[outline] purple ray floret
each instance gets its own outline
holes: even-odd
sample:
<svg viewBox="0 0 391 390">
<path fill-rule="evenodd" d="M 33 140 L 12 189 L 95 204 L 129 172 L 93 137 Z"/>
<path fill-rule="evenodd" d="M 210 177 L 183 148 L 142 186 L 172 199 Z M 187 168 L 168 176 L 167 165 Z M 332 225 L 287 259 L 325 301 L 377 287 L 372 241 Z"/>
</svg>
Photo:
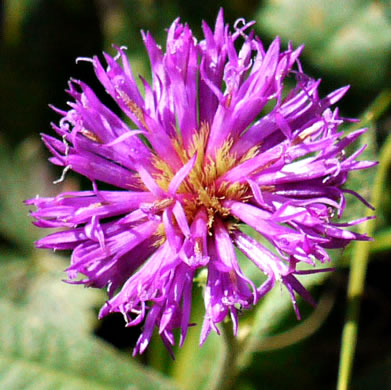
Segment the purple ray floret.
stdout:
<svg viewBox="0 0 391 390">
<path fill-rule="evenodd" d="M 98 79 L 123 113 L 120 117 L 103 104 L 89 86 L 78 80 L 69 81 L 69 110 L 55 109 L 62 117 L 58 125 L 52 125 L 57 137 L 42 135 L 43 140 L 52 154 L 50 162 L 79 173 L 92 181 L 91 190 L 63 193 L 53 198 L 37 198 L 26 201 L 36 209 L 31 213 L 38 227 L 59 229 L 36 243 L 38 247 L 72 251 L 71 262 L 67 272 L 69 282 L 108 290 L 109 299 L 99 313 L 101 317 L 114 312 L 122 312 L 128 326 L 144 324 L 133 354 L 145 352 L 155 327 L 169 349 L 175 344 L 174 329 L 180 329 L 180 346 L 184 342 L 190 322 L 191 306 L 194 280 L 203 287 L 205 313 L 201 333 L 201 344 L 212 330 L 219 333 L 218 324 L 229 316 L 237 333 L 239 312 L 254 306 L 277 283 L 283 284 L 288 290 L 298 317 L 296 294 L 313 304 L 312 298 L 298 280 L 298 276 L 330 269 L 317 266 L 329 261 L 328 248 L 343 248 L 352 240 L 369 240 L 367 236 L 350 231 L 348 227 L 366 220 L 338 223 L 344 212 L 346 194 L 356 196 L 369 206 L 359 195 L 344 187 L 349 171 L 370 168 L 375 163 L 357 160 L 363 148 L 348 156 L 344 149 L 365 132 L 365 128 L 344 136 L 341 126 L 344 122 L 334 105 L 348 91 L 346 86 L 322 98 L 318 96 L 319 80 L 314 80 L 303 73 L 299 60 L 303 47 L 282 49 L 278 37 L 266 49 L 250 29 L 252 24 L 239 20 L 231 32 L 220 10 L 214 30 L 203 22 L 204 39 L 198 43 L 188 26 L 176 19 L 168 31 L 166 51 L 162 50 L 148 32 L 142 34 L 151 64 L 152 75 L 151 84 L 142 78 L 143 93 L 136 83 L 124 48 L 116 48 L 117 56 L 104 55 L 105 64 L 96 57 L 89 59 Z M 265 275 L 265 281 L 258 286 L 241 268 L 236 255 L 240 252 Z M 291 90 L 286 85 L 286 79 L 290 80 Z"/>
</svg>

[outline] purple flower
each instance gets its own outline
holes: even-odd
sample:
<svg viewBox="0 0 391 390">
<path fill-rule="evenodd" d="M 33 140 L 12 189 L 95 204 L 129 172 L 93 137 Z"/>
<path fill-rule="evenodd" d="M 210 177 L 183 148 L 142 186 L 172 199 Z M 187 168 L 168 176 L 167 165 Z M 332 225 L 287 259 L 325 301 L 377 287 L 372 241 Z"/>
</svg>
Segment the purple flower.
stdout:
<svg viewBox="0 0 391 390">
<path fill-rule="evenodd" d="M 104 53 L 105 67 L 97 57 L 90 59 L 98 79 L 123 112 L 125 118 L 120 118 L 101 102 L 83 81 L 70 80 L 68 93 L 73 100 L 68 111 L 55 109 L 63 118 L 53 127 L 59 138 L 43 135 L 42 139 L 53 155 L 49 161 L 86 176 L 93 183 L 90 191 L 63 193 L 54 198 L 38 198 L 26 201 L 37 208 L 32 214 L 38 227 L 61 229 L 38 241 L 37 247 L 72 251 L 71 264 L 67 271 L 69 282 L 108 289 L 109 299 L 101 310 L 100 318 L 112 312 L 122 312 L 129 326 L 144 323 L 144 328 L 134 350 L 135 354 L 145 352 L 155 326 L 168 348 L 175 344 L 173 329 L 180 328 L 180 346 L 184 342 L 189 324 L 193 281 L 207 270 L 207 279 L 204 285 L 205 313 L 201 335 L 202 343 L 212 329 L 219 333 L 218 324 L 230 315 L 236 333 L 238 325 L 238 311 L 254 306 L 278 281 L 288 288 L 297 314 L 296 293 L 311 303 L 311 298 L 296 276 L 324 270 L 316 264 L 329 261 L 327 248 L 344 248 L 351 240 L 368 240 L 367 236 L 344 229 L 365 219 L 343 224 L 335 222 L 345 210 L 345 193 L 359 195 L 343 187 L 350 171 L 371 167 L 375 163 L 356 160 L 364 148 L 347 157 L 344 150 L 366 130 L 362 129 L 344 136 L 340 126 L 344 121 L 332 106 L 347 92 L 346 86 L 322 98 L 318 96 L 319 81 L 304 75 L 298 58 L 303 48 L 282 50 L 277 37 L 267 50 L 249 28 L 252 24 L 237 20 L 232 33 L 219 12 L 214 31 L 203 22 L 204 39 L 198 43 L 188 26 L 176 20 L 168 30 L 166 53 L 159 47 L 149 33 L 142 34 L 152 67 L 152 83 L 143 80 L 144 94 L 138 88 L 123 48 L 118 48 L 115 58 Z M 265 282 L 258 286 L 243 273 L 234 248 L 240 251 L 266 275 Z M 256 240 L 244 232 L 244 223 L 260 234 L 261 240 Z M 284 80 L 288 78 L 292 88 L 288 91 Z M 300 262 L 309 265 L 303 271 Z"/>
</svg>

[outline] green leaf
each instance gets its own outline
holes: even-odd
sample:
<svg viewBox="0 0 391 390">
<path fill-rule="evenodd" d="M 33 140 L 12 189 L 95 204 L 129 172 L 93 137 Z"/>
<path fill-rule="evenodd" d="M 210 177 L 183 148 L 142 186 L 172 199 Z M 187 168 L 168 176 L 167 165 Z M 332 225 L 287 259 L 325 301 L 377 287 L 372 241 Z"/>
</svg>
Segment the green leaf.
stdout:
<svg viewBox="0 0 391 390">
<path fill-rule="evenodd" d="M 26 296 L 26 288 L 34 272 L 31 267 L 32 263 L 29 258 L 17 255 L 11 252 L 7 252 L 1 248 L 0 250 L 2 254 L 0 264 L 0 298 L 6 298 L 16 303 L 18 303 L 24 300 Z"/>
<path fill-rule="evenodd" d="M 80 286 L 73 286 L 62 281 L 66 276 L 63 271 L 66 266 L 66 262 L 58 256 L 46 251 L 39 251 L 40 258 L 21 257 L 9 253 L 2 257 L 0 264 L 0 297 L 8 299 L 22 307 L 28 317 L 31 312 L 37 314 L 47 322 L 71 332 L 88 333 L 93 330 L 97 321 L 97 315 L 94 309 L 103 303 L 104 295 L 102 291 L 97 289 L 87 289 Z"/>
<path fill-rule="evenodd" d="M 351 84 L 357 82 L 359 86 L 366 88 L 374 88 L 380 86 L 385 79 L 385 74 L 388 64 L 391 47 L 391 22 L 387 15 L 387 5 L 375 0 L 331 0 L 327 1 L 319 0 L 268 0 L 258 14 L 258 27 L 270 36 L 280 35 L 286 42 L 290 40 L 297 46 L 303 43 L 307 46 L 303 55 L 323 71 L 339 75 Z"/>
<path fill-rule="evenodd" d="M 39 259 L 35 261 L 37 270 L 34 278 L 31 279 L 26 290 L 26 298 L 24 302 L 26 306 L 26 313 L 37 313 L 44 318 L 46 322 L 54 325 L 70 332 L 89 333 L 94 329 L 97 322 L 96 308 L 102 305 L 104 300 L 104 294 L 103 290 L 92 288 L 86 288 L 80 285 L 77 286 L 68 284 L 63 281 L 66 277 L 64 270 L 67 264 L 64 259 L 49 252 L 43 253 L 39 251 L 40 256 Z"/>
<path fill-rule="evenodd" d="M 39 194 L 45 196 L 49 195 L 51 191 L 49 187 L 50 177 L 47 164 L 43 162 L 41 155 L 42 151 L 41 145 L 38 140 L 28 139 L 25 141 L 12 153 L 10 149 L 0 138 L 0 171 L 3 172 L 1 181 L 0 192 L 0 234 L 12 242 L 18 245 L 20 249 L 24 250 L 29 253 L 33 247 L 33 243 L 42 233 L 32 224 L 32 220 L 28 215 L 28 208 L 24 203 L 25 200 L 33 197 Z"/>
<path fill-rule="evenodd" d="M 0 303 L 0 388 L 10 390 L 32 389 L 37 390 L 49 389 L 80 390 L 165 389 L 175 389 L 174 385 L 156 373 L 146 369 L 120 354 L 108 345 L 93 337 L 57 328 L 47 323 L 42 316 L 29 314 L 1 298 Z"/>
</svg>

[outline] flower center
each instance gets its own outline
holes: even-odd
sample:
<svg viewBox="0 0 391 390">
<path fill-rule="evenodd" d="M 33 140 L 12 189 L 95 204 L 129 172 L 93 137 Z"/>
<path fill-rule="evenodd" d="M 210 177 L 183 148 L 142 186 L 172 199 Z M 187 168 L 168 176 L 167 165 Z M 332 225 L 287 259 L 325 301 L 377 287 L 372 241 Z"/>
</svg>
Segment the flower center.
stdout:
<svg viewBox="0 0 391 390">
<path fill-rule="evenodd" d="M 229 140 L 224 143 L 223 146 L 216 150 L 214 158 L 204 156 L 209 134 L 209 128 L 208 124 L 202 124 L 200 130 L 194 135 L 189 147 L 186 149 L 180 139 L 173 140 L 174 147 L 184 165 L 197 153 L 197 157 L 193 168 L 178 189 L 177 194 L 183 197 L 182 205 L 190 225 L 197 211 L 203 206 L 208 213 L 208 226 L 211 230 L 215 217 L 218 216 L 224 220 L 228 218 L 230 214 L 228 209 L 222 206 L 222 201 L 227 199 L 245 201 L 250 198 L 248 183 L 237 183 L 223 182 L 217 185 L 217 179 L 235 166 L 254 156 L 257 153 L 255 149 L 248 152 L 246 155 L 239 159 L 234 154 L 230 152 L 233 142 Z M 175 174 L 167 163 L 159 158 L 155 158 L 154 165 L 159 173 L 154 177 L 159 186 L 166 191 L 171 181 Z"/>
</svg>

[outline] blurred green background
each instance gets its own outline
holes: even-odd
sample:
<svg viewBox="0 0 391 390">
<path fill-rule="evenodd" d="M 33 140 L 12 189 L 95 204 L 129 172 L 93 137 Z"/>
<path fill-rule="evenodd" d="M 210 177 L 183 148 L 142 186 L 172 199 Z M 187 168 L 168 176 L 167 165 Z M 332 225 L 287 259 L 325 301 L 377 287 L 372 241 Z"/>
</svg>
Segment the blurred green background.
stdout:
<svg viewBox="0 0 391 390">
<path fill-rule="evenodd" d="M 62 282 L 67 264 L 67 255 L 34 250 L 33 242 L 41 233 L 32 224 L 22 200 L 38 195 L 49 196 L 64 190 L 84 188 L 85 184 L 75 175 L 70 174 L 64 182 L 55 186 L 51 183 L 62 173 L 47 163 L 48 153 L 40 143 L 39 133 L 51 132 L 49 123 L 59 119 L 47 104 L 65 108 L 68 99 L 65 91 L 67 80 L 71 77 L 86 81 L 113 110 L 117 110 L 95 78 L 91 64 L 83 62 L 76 65 L 74 58 L 100 55 L 103 50 L 113 53 L 112 44 L 127 46 L 133 70 L 148 79 L 149 67 L 140 34 L 141 29 L 150 31 L 164 48 L 166 29 L 177 16 L 189 24 L 196 36 L 201 38 L 201 19 L 213 26 L 219 7 L 224 6 L 226 22 L 232 24 L 240 17 L 257 21 L 255 28 L 266 46 L 279 34 L 285 45 L 292 40 L 294 47 L 304 43 L 306 47 L 302 59 L 304 71 L 315 78 L 322 78 L 321 90 L 323 94 L 350 83 L 351 89 L 340 105 L 342 116 L 361 118 L 370 129 L 364 141 L 370 143 L 366 157 L 375 160 L 391 128 L 390 90 L 391 86 L 391 6 L 388 0 L 283 0 L 245 1 L 112 0 L 3 0 L 1 4 L 0 93 L 0 388 L 9 390 L 30 389 L 211 389 L 224 361 L 224 351 L 219 338 L 213 334 L 203 348 L 198 348 L 199 325 L 191 331 L 183 349 L 176 352 L 176 362 L 172 361 L 158 339 L 154 339 L 146 354 L 137 360 L 130 357 L 131 348 L 138 336 L 139 329 L 125 329 L 121 315 L 97 322 L 96 315 L 105 298 L 104 292 L 68 285 Z M 310 277 L 307 281 L 319 303 L 316 310 L 300 304 L 304 319 L 298 324 L 285 295 L 277 288 L 259 310 L 244 317 L 240 324 L 241 332 L 249 332 L 253 323 L 258 337 L 251 360 L 244 365 L 234 388 L 243 389 L 281 390 L 334 389 L 337 377 L 341 333 L 344 321 L 346 288 L 352 247 L 343 252 L 334 254 L 337 271 L 325 280 Z M 359 336 L 351 389 L 391 389 L 391 291 L 390 287 L 391 215 L 389 174 L 382 182 L 383 194 L 377 213 L 375 242 L 369 245 L 369 265 L 360 321 Z M 353 176 L 350 186 L 370 199 L 374 173 L 370 171 Z M 200 323 L 202 314 L 201 290 L 195 288 L 194 321 Z M 352 216 L 357 218 L 365 213 L 364 207 L 353 202 Z"/>
</svg>

